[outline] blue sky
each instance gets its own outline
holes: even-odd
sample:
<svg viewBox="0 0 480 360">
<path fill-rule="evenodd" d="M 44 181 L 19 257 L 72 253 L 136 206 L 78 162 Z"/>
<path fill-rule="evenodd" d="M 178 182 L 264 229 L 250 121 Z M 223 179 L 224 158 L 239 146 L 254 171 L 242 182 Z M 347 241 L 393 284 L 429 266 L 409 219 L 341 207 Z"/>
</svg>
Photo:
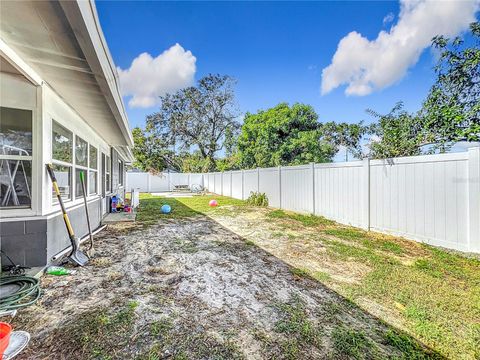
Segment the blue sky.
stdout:
<svg viewBox="0 0 480 360">
<path fill-rule="evenodd" d="M 154 58 L 178 43 L 186 51 L 190 51 L 196 59 L 192 75 L 195 80 L 209 73 L 228 74 L 237 79 L 236 95 L 241 112 L 253 112 L 273 106 L 282 101 L 307 103 L 313 106 L 319 115 L 320 121 L 338 121 L 355 122 L 361 120 L 372 121 L 371 117 L 365 113 L 365 109 L 371 108 L 379 112 L 386 112 L 398 101 L 403 100 L 408 110 L 418 110 L 434 79 L 433 65 L 435 60 L 433 52 L 427 48 L 421 52 L 420 58 L 398 79 L 388 86 L 381 86 L 363 96 L 345 94 L 345 85 L 336 86 L 326 94 L 321 96 L 322 70 L 331 64 L 339 42 L 354 30 L 369 41 L 375 40 L 381 30 L 388 32 L 399 22 L 400 3 L 391 1 L 351 2 L 182 2 L 118 2 L 97 1 L 97 8 L 103 30 L 116 65 L 122 69 L 128 69 L 136 57 L 145 52 Z M 158 106 L 136 107 L 126 105 L 131 126 L 143 126 L 146 115 L 155 111 Z M 353 66 L 363 55 L 362 49 L 357 49 L 357 53 L 345 49 L 347 56 L 346 64 Z M 373 52 L 369 58 L 361 60 L 370 64 L 381 55 Z M 447 30 L 455 33 L 466 24 L 459 24 L 457 28 Z M 342 71 L 341 64 L 336 67 L 337 73 Z M 441 22 L 441 13 L 438 19 L 433 21 Z M 377 76 L 373 68 L 372 77 Z M 392 63 L 390 68 L 395 68 L 396 64 Z M 351 43 L 355 46 L 355 38 Z"/>
</svg>

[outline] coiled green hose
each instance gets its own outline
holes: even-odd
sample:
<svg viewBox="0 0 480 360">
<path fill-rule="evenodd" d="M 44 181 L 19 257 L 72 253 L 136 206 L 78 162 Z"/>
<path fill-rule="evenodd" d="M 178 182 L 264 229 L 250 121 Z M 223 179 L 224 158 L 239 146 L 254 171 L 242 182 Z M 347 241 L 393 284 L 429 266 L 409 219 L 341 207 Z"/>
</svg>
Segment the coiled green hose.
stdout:
<svg viewBox="0 0 480 360">
<path fill-rule="evenodd" d="M 0 277 L 0 311 L 5 311 L 17 309 L 31 305 L 37 301 L 40 296 L 41 292 L 38 279 L 30 276 L 19 275 L 15 276 Z M 2 293 L 2 287 L 7 285 L 17 285 L 19 288 L 14 293 L 7 295 Z"/>
</svg>

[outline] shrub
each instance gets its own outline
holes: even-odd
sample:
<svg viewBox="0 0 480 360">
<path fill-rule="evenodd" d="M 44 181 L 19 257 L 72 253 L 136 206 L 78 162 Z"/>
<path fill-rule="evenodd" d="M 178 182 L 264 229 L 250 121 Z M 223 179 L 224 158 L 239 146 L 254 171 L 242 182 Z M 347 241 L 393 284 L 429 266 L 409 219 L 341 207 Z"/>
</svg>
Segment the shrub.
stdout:
<svg viewBox="0 0 480 360">
<path fill-rule="evenodd" d="M 247 200 L 247 204 L 254 206 L 260 206 L 264 207 L 268 206 L 268 198 L 265 193 L 253 192 L 251 192 L 250 195 Z"/>
</svg>

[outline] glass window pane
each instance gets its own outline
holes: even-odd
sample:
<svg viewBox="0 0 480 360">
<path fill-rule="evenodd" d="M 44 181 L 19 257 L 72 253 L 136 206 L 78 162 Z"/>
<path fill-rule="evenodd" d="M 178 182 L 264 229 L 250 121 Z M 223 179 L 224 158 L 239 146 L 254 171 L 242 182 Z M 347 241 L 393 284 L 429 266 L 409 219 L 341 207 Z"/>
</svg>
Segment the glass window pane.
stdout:
<svg viewBox="0 0 480 360">
<path fill-rule="evenodd" d="M 88 176 L 88 172 L 87 170 L 77 169 L 75 171 L 75 194 L 76 198 L 80 198 L 83 197 L 82 184 L 80 178 L 80 172 L 83 172 L 84 174 L 85 187 L 87 187 Z M 87 188 L 86 191 L 88 191 Z"/>
<path fill-rule="evenodd" d="M 81 137 L 76 136 L 75 145 L 75 163 L 78 165 L 88 167 L 88 146 L 87 142 L 80 138 Z"/>
<path fill-rule="evenodd" d="M 32 162 L 28 160 L 8 160 L 4 159 L 0 161 L 0 207 L 31 207 L 31 176 L 32 172 L 31 170 Z"/>
<path fill-rule="evenodd" d="M 65 128 L 54 121 L 53 120 L 52 127 L 52 155 L 53 159 L 66 162 L 68 163 L 72 163 L 72 152 L 73 136 L 71 132 Z"/>
<path fill-rule="evenodd" d="M 106 175 L 106 191 L 108 194 L 111 190 L 111 186 L 110 175 L 108 172 Z"/>
<path fill-rule="evenodd" d="M 96 194 L 97 192 L 97 172 L 95 171 L 90 171 L 89 174 L 89 194 Z"/>
<path fill-rule="evenodd" d="M 28 156 L 32 154 L 32 111 L 4 107 L 0 107 L 0 154 L 5 155 L 23 155 Z"/>
<path fill-rule="evenodd" d="M 71 175 L 72 169 L 71 167 L 54 164 L 53 168 L 59 189 L 63 200 L 71 200 L 71 182 L 72 178 Z M 52 197 L 54 203 L 58 201 L 56 194 L 52 186 Z"/>
<path fill-rule="evenodd" d="M 90 154 L 89 159 L 90 157 L 90 163 L 89 167 L 93 169 L 97 169 L 97 157 L 98 159 L 97 149 L 94 147 L 90 145 Z"/>
<path fill-rule="evenodd" d="M 111 161 L 109 156 L 107 156 L 106 159 L 107 169 L 107 173 L 111 173 Z"/>
</svg>

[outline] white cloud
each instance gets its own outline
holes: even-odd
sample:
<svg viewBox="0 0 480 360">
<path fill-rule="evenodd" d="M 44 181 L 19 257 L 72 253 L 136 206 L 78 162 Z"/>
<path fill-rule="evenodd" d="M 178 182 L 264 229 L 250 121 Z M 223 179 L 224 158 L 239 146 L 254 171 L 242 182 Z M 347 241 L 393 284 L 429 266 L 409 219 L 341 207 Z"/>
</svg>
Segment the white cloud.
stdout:
<svg viewBox="0 0 480 360">
<path fill-rule="evenodd" d="M 395 17 L 393 13 L 391 11 L 390 13 L 386 15 L 383 19 L 383 25 L 386 25 L 390 23 L 394 20 Z"/>
<path fill-rule="evenodd" d="M 480 5 L 480 0 L 467 1 L 401 0 L 401 8 L 398 21 L 389 31 L 381 31 L 375 40 L 369 40 L 354 30 L 341 40 L 329 66 L 323 69 L 322 76 L 321 93 L 325 94 L 342 85 L 347 85 L 345 92 L 348 95 L 355 95 L 362 96 L 391 85 L 398 81 L 406 74 L 407 70 L 417 62 L 423 50 L 430 45 L 432 37 L 439 34 L 450 36 L 455 36 L 467 29 L 469 24 L 475 20 L 475 14 Z"/>
<path fill-rule="evenodd" d="M 177 43 L 154 58 L 148 53 L 142 53 L 132 61 L 130 68 L 126 69 L 117 68 L 119 75 L 122 92 L 123 96 L 132 96 L 128 103 L 131 108 L 140 107 L 142 108 L 151 107 L 158 104 L 158 97 L 167 93 L 176 91 L 193 83 L 196 70 L 196 59 L 190 51 L 185 51 L 184 48 Z"/>
</svg>

